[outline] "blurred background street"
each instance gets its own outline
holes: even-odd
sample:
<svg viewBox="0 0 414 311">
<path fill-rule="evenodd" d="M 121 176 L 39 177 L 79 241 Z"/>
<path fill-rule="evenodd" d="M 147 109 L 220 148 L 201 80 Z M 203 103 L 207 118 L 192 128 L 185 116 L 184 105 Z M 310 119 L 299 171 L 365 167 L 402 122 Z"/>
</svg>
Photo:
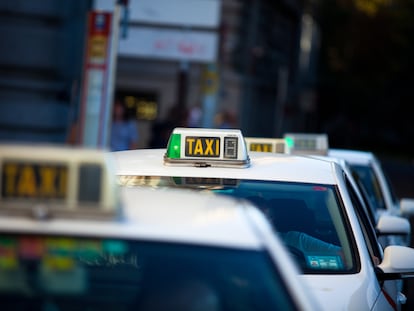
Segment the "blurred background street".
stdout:
<svg viewBox="0 0 414 311">
<path fill-rule="evenodd" d="M 414 58 L 413 30 L 414 2 L 405 0 L 282 0 L 278 1 L 262 0 L 153 0 L 130 1 L 126 0 L 14 1 L 0 0 L 2 43 L 0 47 L 0 140 L 66 143 L 75 123 L 80 127 L 71 142 L 76 144 L 109 146 L 110 114 L 114 99 L 119 99 L 127 109 L 128 117 L 138 122 L 139 148 L 153 147 L 158 131 L 176 125 L 206 126 L 211 127 L 229 126 L 241 128 L 245 136 L 280 137 L 286 132 L 324 132 L 328 134 L 331 146 L 368 150 L 403 161 L 411 162 L 414 156 L 412 116 L 411 112 Z"/>
</svg>

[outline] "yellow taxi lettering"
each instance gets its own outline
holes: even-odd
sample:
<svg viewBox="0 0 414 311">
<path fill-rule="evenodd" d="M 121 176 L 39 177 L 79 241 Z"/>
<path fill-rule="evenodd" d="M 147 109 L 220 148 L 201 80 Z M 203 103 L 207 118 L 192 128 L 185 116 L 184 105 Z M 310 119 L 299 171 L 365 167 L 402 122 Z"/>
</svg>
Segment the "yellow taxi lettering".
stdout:
<svg viewBox="0 0 414 311">
<path fill-rule="evenodd" d="M 193 154 L 193 145 L 195 141 L 195 139 L 193 138 L 187 138 L 186 140 L 188 144 L 188 148 L 189 148 L 188 150 L 189 154 Z"/>
<path fill-rule="evenodd" d="M 16 190 L 15 187 L 17 175 L 17 166 L 12 164 L 8 164 L 4 169 L 6 185 L 5 186 L 5 194 L 8 195 L 12 195 L 14 194 Z"/>
<path fill-rule="evenodd" d="M 203 155 L 203 147 L 202 142 L 201 140 L 197 140 L 196 143 L 194 150 L 194 155 Z"/>
<path fill-rule="evenodd" d="M 207 155 L 209 154 L 214 155 L 213 146 L 214 140 L 210 139 L 206 139 L 206 148 L 204 154 Z"/>
<path fill-rule="evenodd" d="M 44 167 L 39 170 L 41 184 L 40 187 L 39 191 L 42 195 L 47 196 L 51 196 L 55 195 L 55 190 L 56 192 L 55 185 L 56 173 L 57 173 L 55 169 L 48 167 Z"/>
<path fill-rule="evenodd" d="M 17 190 L 17 194 L 19 195 L 26 196 L 32 196 L 36 195 L 36 180 L 35 173 L 32 167 L 28 166 L 25 166 L 21 168 L 20 176 L 18 180 Z"/>
<path fill-rule="evenodd" d="M 250 149 L 251 151 L 266 152 L 271 152 L 271 144 L 262 144 L 258 143 L 256 144 L 252 144 L 250 145 Z"/>
<path fill-rule="evenodd" d="M 66 196 L 67 186 L 67 170 L 62 168 L 60 171 L 59 178 L 59 187 L 58 191 L 60 196 Z"/>
<path fill-rule="evenodd" d="M 6 163 L 3 167 L 3 173 L 2 180 L 4 184 L 3 189 L 3 195 L 7 197 L 45 198 L 50 198 L 65 197 L 67 194 L 67 181 L 68 173 L 66 167 L 56 166 L 47 166 L 27 164 L 11 163 Z"/>
<path fill-rule="evenodd" d="M 265 152 L 271 152 L 271 146 L 268 144 L 264 144 L 265 145 L 262 145 L 264 153 Z"/>
<path fill-rule="evenodd" d="M 220 137 L 186 137 L 186 141 L 185 152 L 186 156 L 201 157 L 207 157 L 211 158 L 220 156 Z"/>
</svg>

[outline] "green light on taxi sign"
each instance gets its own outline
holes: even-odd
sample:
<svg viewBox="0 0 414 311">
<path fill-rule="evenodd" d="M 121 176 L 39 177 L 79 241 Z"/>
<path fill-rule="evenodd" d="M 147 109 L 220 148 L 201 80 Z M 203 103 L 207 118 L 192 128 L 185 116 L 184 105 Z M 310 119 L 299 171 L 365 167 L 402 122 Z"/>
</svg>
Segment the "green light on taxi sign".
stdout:
<svg viewBox="0 0 414 311">
<path fill-rule="evenodd" d="M 170 140 L 168 146 L 167 153 L 167 157 L 173 159 L 180 159 L 181 155 L 180 153 L 181 141 L 181 134 L 178 134 L 174 133 L 170 136 Z"/>
<path fill-rule="evenodd" d="M 285 140 L 288 147 L 289 148 L 293 148 L 294 146 L 294 139 L 290 137 L 286 137 Z"/>
<path fill-rule="evenodd" d="M 327 134 L 321 133 L 323 134 L 315 133 L 286 133 L 284 136 L 287 145 L 288 145 L 291 154 L 319 154 L 324 155 L 327 153 L 328 145 L 328 138 Z"/>
<path fill-rule="evenodd" d="M 197 128 L 181 128 L 179 127 L 174 129 L 170 137 L 164 157 L 164 164 L 169 165 L 178 165 L 202 167 L 208 167 L 212 166 L 219 167 L 247 167 L 250 163 L 245 142 L 240 130 L 234 129 L 219 129 Z"/>
</svg>

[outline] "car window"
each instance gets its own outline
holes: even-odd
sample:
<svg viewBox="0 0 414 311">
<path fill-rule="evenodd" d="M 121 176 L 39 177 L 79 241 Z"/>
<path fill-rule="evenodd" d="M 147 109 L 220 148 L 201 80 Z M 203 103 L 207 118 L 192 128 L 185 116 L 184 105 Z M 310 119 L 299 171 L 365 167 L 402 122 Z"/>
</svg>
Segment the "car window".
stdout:
<svg viewBox="0 0 414 311">
<path fill-rule="evenodd" d="M 393 185 L 389 176 L 386 171 L 383 170 L 381 164 L 379 164 L 379 166 L 383 174 L 386 185 L 389 191 L 390 196 L 392 201 L 395 205 L 398 204 L 398 197 L 395 191 L 394 185 Z"/>
<path fill-rule="evenodd" d="M 347 189 L 359 222 L 361 226 L 362 231 L 368 250 L 370 254 L 373 265 L 375 265 L 382 261 L 383 256 L 383 252 L 378 241 L 374 226 L 375 224 L 369 216 L 366 209 L 363 205 L 364 203 L 359 200 L 356 191 L 352 186 L 351 183 L 347 177 L 345 177 Z"/>
<path fill-rule="evenodd" d="M 358 175 L 366 190 L 369 195 L 371 201 L 376 208 L 377 209 L 386 209 L 385 200 L 382 193 L 379 181 L 372 167 L 370 166 L 351 164 L 351 168 L 353 172 Z"/>
<path fill-rule="evenodd" d="M 226 248 L 131 240 L 87 238 L 60 236 L 44 236 L 3 234 L 0 240 L 0 299 L 4 310 L 131 310 L 192 310 L 193 305 L 206 301 L 210 307 L 202 310 L 298 310 L 294 302 L 287 291 L 278 271 L 268 254 L 264 251 L 226 249 Z"/>
<path fill-rule="evenodd" d="M 357 188 L 361 195 L 361 197 L 366 208 L 368 216 L 369 217 L 371 222 L 375 225 L 376 224 L 378 219 L 378 215 L 376 212 L 376 207 L 374 206 L 364 185 L 361 181 L 358 175 L 355 174 L 354 177 L 353 175 Z"/>
<path fill-rule="evenodd" d="M 349 229 L 344 220 L 344 213 L 337 189 L 331 185 L 239 179 L 203 178 L 197 177 L 121 176 L 120 183 L 127 186 L 176 187 L 188 187 L 202 191 L 211 191 L 221 194 L 248 200 L 256 204 L 269 220 L 286 245 L 291 251 L 304 273 L 308 274 L 321 274 L 354 273 L 357 268 L 355 257 L 357 253 L 353 248 L 355 244 L 352 240 Z"/>
</svg>

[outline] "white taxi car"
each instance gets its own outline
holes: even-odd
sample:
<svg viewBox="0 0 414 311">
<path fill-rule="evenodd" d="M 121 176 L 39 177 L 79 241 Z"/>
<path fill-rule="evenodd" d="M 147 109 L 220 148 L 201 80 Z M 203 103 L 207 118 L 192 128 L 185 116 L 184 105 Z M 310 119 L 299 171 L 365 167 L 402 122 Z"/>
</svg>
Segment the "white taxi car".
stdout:
<svg viewBox="0 0 414 311">
<path fill-rule="evenodd" d="M 286 133 L 283 139 L 287 145 L 286 152 L 292 154 L 298 154 L 311 156 L 327 160 L 331 160 L 340 164 L 349 177 L 350 181 L 354 183 L 354 188 L 357 188 L 360 196 L 361 205 L 364 205 L 370 218 L 376 229 L 380 241 L 383 246 L 390 245 L 400 245 L 409 246 L 410 243 L 411 227 L 409 220 L 399 215 L 401 214 L 396 212 L 390 213 L 391 212 L 384 213 L 372 199 L 375 196 L 374 189 L 375 182 L 369 183 L 370 178 L 366 174 L 362 174 L 362 169 L 355 165 L 355 160 L 348 161 L 349 156 L 344 156 L 342 150 L 334 149 L 330 152 L 327 134 L 313 133 Z M 378 161 L 372 153 L 366 152 L 364 158 L 373 160 L 367 162 L 366 171 L 370 170 L 375 171 L 382 177 L 378 179 L 386 180 Z M 389 188 L 384 190 L 392 193 L 390 184 Z M 368 165 L 368 162 L 372 162 L 372 165 Z M 355 157 L 359 152 L 354 153 Z M 373 177 L 373 181 L 378 180 Z M 272 139 L 278 141 L 281 139 Z M 383 183 L 384 188 L 387 185 Z M 254 142 L 253 138 L 249 139 Z"/>
<path fill-rule="evenodd" d="M 399 199 L 395 193 L 393 186 L 383 169 L 381 163 L 373 152 L 359 150 L 339 149 L 330 148 L 328 152 L 329 156 L 345 159 L 364 185 L 370 197 L 371 202 L 376 208 L 379 213 L 386 213 L 394 215 L 401 215 L 407 217 L 414 215 L 414 199 L 406 198 Z"/>
<path fill-rule="evenodd" d="M 281 241 L 273 234 L 272 227 L 260 211 L 249 202 L 207 193 L 203 194 L 178 189 L 119 188 L 116 184 L 110 154 L 101 151 L 54 147 L 2 145 L 0 149 L 0 298 L 2 310 L 178 310 L 182 311 L 205 310 L 321 310 L 316 301 L 298 278 L 299 269 L 292 262 Z"/>
<path fill-rule="evenodd" d="M 401 246 L 389 246 L 383 250 L 377 239 L 375 231 L 365 211 L 359 204 L 355 190 L 340 165 L 334 162 L 294 155 L 258 152 L 248 153 L 244 138 L 239 130 L 197 129 L 177 128 L 173 131 L 166 149 L 146 149 L 114 152 L 120 185 L 129 186 L 147 186 L 151 188 L 176 187 L 186 187 L 250 200 L 260 207 L 270 220 L 301 268 L 301 277 L 326 310 L 397 310 L 405 300 L 397 289 L 397 281 L 414 273 L 414 249 Z"/>
<path fill-rule="evenodd" d="M 371 200 L 370 194 L 356 172 L 354 172 L 345 158 L 328 155 L 329 145 L 327 134 L 313 133 L 286 133 L 282 139 L 274 138 L 269 138 L 265 141 L 271 145 L 280 144 L 280 141 L 284 141 L 286 147 L 283 152 L 291 154 L 309 156 L 329 161 L 333 161 L 337 163 L 341 166 L 355 190 L 356 197 L 359 201 L 360 206 L 364 208 L 371 222 L 375 227 L 378 239 L 382 247 L 390 245 L 399 245 L 410 246 L 411 226 L 409 220 L 399 215 L 380 212 Z M 405 296 L 402 292 L 405 286 L 402 279 L 393 284 L 395 288 L 388 291 L 396 292 L 402 304 L 406 302 Z M 248 137 L 251 146 L 258 148 L 265 140 L 261 138 Z M 270 152 L 277 152 L 277 150 L 266 150 Z"/>
</svg>

